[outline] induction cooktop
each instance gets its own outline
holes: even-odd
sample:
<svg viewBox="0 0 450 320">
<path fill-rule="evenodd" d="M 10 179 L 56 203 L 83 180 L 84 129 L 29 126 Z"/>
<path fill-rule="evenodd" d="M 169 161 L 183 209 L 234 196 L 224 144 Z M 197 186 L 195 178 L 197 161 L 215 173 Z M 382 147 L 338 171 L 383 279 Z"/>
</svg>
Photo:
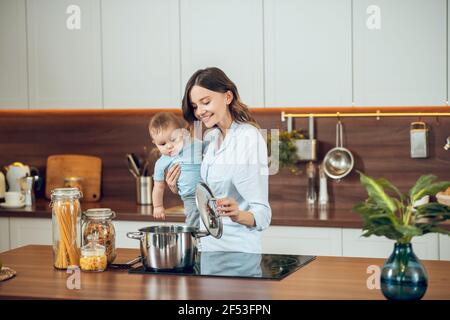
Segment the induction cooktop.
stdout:
<svg viewBox="0 0 450 320">
<path fill-rule="evenodd" d="M 129 269 L 129 274 L 159 274 L 172 275 L 195 276 L 224 277 L 278 280 L 283 279 L 290 274 L 305 266 L 316 258 L 315 256 L 299 255 L 258 254 L 237 252 L 200 252 L 197 261 L 192 268 L 173 270 L 165 270 L 145 269 L 142 265 Z"/>
</svg>

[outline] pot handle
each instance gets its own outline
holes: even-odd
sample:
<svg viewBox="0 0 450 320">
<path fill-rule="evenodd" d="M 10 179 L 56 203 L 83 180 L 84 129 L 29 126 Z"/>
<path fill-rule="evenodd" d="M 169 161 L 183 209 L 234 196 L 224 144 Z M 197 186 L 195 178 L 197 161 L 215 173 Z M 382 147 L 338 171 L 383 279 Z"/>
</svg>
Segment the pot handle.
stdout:
<svg viewBox="0 0 450 320">
<path fill-rule="evenodd" d="M 211 235 L 210 234 L 207 230 L 203 231 L 198 231 L 192 232 L 192 235 L 196 238 L 201 238 L 207 236 Z"/>
<path fill-rule="evenodd" d="M 141 232 L 128 232 L 126 235 L 128 238 L 141 241 L 143 237 L 143 233 Z"/>
</svg>

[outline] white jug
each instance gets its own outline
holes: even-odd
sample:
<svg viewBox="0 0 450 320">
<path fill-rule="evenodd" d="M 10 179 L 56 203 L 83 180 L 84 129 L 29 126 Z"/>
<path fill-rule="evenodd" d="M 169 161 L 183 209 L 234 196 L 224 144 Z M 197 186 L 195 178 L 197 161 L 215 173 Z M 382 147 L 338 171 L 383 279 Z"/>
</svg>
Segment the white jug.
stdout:
<svg viewBox="0 0 450 320">
<path fill-rule="evenodd" d="M 6 172 L 7 170 L 6 178 L 8 185 L 8 191 L 16 191 L 21 192 L 20 179 L 27 176 L 30 176 L 30 167 L 23 164 L 19 162 L 15 162 L 10 165 L 5 167 Z"/>
</svg>

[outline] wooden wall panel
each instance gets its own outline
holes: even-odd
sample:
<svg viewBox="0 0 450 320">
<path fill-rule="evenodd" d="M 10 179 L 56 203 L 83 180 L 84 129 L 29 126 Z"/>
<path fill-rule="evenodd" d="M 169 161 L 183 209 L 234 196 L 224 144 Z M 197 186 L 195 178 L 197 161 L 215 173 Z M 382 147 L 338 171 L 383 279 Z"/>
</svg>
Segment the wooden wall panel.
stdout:
<svg viewBox="0 0 450 320">
<path fill-rule="evenodd" d="M 125 154 L 129 152 L 141 152 L 144 146 L 152 147 L 147 130 L 148 121 L 158 109 L 145 110 L 45 111 L 0 111 L 0 165 L 6 165 L 14 161 L 20 161 L 36 167 L 45 172 L 46 160 L 49 155 L 69 153 L 99 156 L 103 159 L 102 193 L 104 197 L 135 201 L 134 180 L 126 167 Z M 446 137 L 450 135 L 450 117 L 425 117 L 421 118 L 430 126 L 429 141 L 430 158 L 426 159 L 410 159 L 409 154 L 410 147 L 409 124 L 418 118 L 398 118 L 343 118 L 345 145 L 355 155 L 355 168 L 375 177 L 385 177 L 400 187 L 402 191 L 407 191 L 421 174 L 433 173 L 441 179 L 450 180 L 450 152 L 443 149 Z M 306 191 L 306 179 L 304 174 L 295 176 L 282 169 L 279 173 L 270 177 L 270 201 L 281 208 L 305 203 Z M 365 198 L 365 193 L 360 185 L 356 171 L 339 182 L 329 180 L 329 191 L 332 205 L 337 208 L 350 208 L 358 201 Z M 319 160 L 335 143 L 335 129 L 336 119 L 332 118 L 316 118 L 316 136 L 319 141 Z M 254 114 L 262 128 L 285 128 L 286 123 L 281 123 L 280 116 L 281 109 L 253 109 Z M 305 128 L 308 119 L 295 119 L 294 128 Z M 311 109 L 290 109 L 289 112 L 302 112 L 309 113 Z M 448 108 L 432 108 L 425 111 L 448 111 Z M 170 200 L 175 200 L 176 196 L 167 193 Z M 316 113 L 324 110 L 315 108 Z M 340 113 L 348 110 L 340 108 Z M 338 109 L 326 109 L 331 112 Z"/>
</svg>

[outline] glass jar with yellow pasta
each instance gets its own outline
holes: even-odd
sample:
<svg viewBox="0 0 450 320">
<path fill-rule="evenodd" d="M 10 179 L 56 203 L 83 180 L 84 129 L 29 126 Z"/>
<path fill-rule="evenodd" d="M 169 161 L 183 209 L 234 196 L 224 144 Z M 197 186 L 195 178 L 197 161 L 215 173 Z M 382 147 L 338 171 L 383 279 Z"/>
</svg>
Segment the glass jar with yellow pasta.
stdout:
<svg viewBox="0 0 450 320">
<path fill-rule="evenodd" d="M 105 247 L 99 244 L 98 243 L 98 234 L 88 235 L 88 244 L 81 248 L 80 267 L 81 271 L 96 272 L 101 272 L 105 270 L 107 266 L 107 259 L 105 251 Z"/>
<path fill-rule="evenodd" d="M 51 194 L 52 221 L 53 239 L 53 247 L 54 267 L 58 269 L 66 269 L 70 266 L 79 266 L 81 235 L 81 209 L 79 199 L 83 196 L 78 188 L 55 188 Z"/>
</svg>

